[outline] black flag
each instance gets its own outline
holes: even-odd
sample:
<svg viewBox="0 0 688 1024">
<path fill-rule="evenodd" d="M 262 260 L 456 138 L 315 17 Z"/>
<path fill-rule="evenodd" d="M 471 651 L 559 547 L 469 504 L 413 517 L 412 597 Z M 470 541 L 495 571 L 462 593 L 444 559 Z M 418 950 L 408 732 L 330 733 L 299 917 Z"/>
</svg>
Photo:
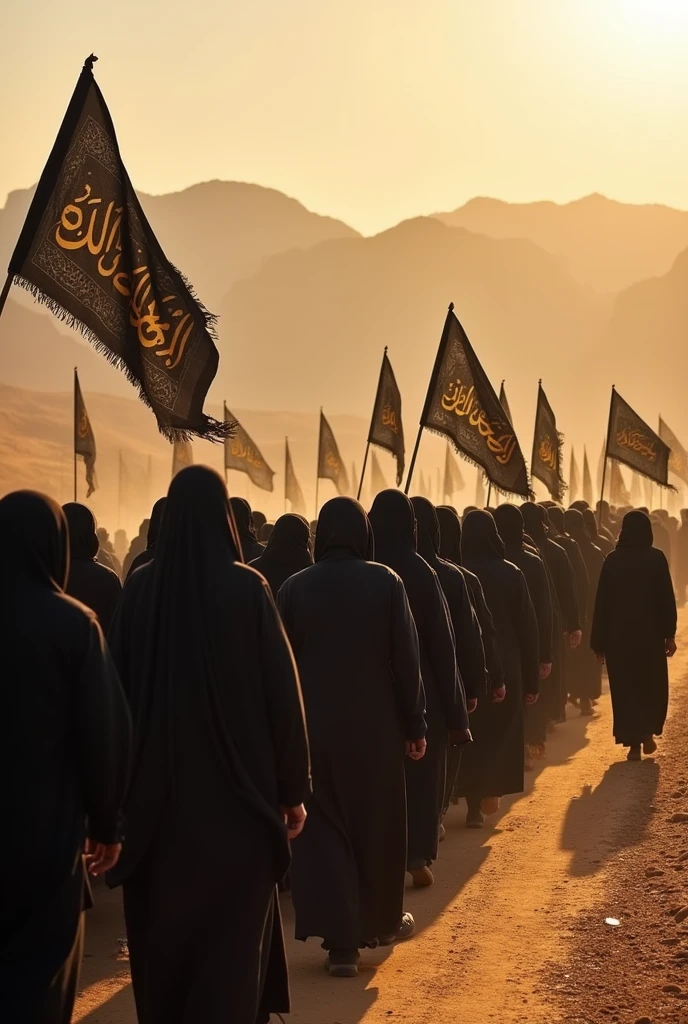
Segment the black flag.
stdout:
<svg viewBox="0 0 688 1024">
<path fill-rule="evenodd" d="M 451 452 L 448 443 L 445 454 L 444 482 L 443 483 L 443 496 L 445 500 L 451 500 L 455 492 L 463 490 L 465 485 L 461 471 L 457 461 Z"/>
<path fill-rule="evenodd" d="M 668 474 L 670 451 L 668 446 L 635 412 L 621 397 L 616 390 L 612 389 L 608 432 L 606 446 L 606 456 L 623 463 L 662 486 L 669 487 Z"/>
<path fill-rule="evenodd" d="M 74 374 L 74 454 L 84 460 L 86 470 L 87 492 L 87 498 L 91 496 L 97 487 L 97 480 L 95 472 L 96 446 L 95 439 L 81 391 L 77 370 L 75 367 Z"/>
<path fill-rule="evenodd" d="M 260 451 L 249 435 L 241 425 L 232 415 L 225 404 L 224 409 L 225 420 L 232 432 L 231 436 L 226 437 L 224 447 L 224 455 L 225 469 L 238 471 L 247 474 L 252 483 L 261 489 L 272 492 L 274 473 L 267 464 Z"/>
<path fill-rule="evenodd" d="M 347 471 L 340 455 L 339 450 L 330 425 L 321 411 L 320 416 L 319 446 L 318 453 L 318 478 L 333 480 L 340 496 L 349 494 L 349 483 Z"/>
<path fill-rule="evenodd" d="M 660 416 L 659 421 L 659 435 L 662 440 L 670 449 L 669 466 L 668 464 L 669 471 L 677 477 L 684 483 L 688 483 L 688 454 L 678 440 L 676 436 Z"/>
<path fill-rule="evenodd" d="M 306 517 L 306 506 L 304 496 L 302 490 L 295 473 L 289 447 L 288 439 L 285 438 L 285 499 L 291 504 L 291 512 Z"/>
<path fill-rule="evenodd" d="M 503 380 L 500 387 L 499 401 L 510 423 L 513 424 L 513 420 L 508 401 L 505 389 L 505 381 Z"/>
<path fill-rule="evenodd" d="M 545 485 L 554 501 L 562 502 L 566 487 L 563 477 L 563 436 L 558 432 L 555 416 L 540 382 L 539 381 L 531 470 L 531 474 Z"/>
<path fill-rule="evenodd" d="M 397 464 L 397 487 L 401 484 L 405 462 L 405 450 L 401 408 L 401 396 L 385 347 L 368 439 L 369 443 L 385 449 L 395 456 Z"/>
<path fill-rule="evenodd" d="M 463 456 L 483 470 L 488 480 L 496 490 L 529 498 L 531 494 L 525 462 L 513 429 L 455 313 L 451 304 L 447 315 L 421 419 L 421 426 L 447 438 Z"/>
<path fill-rule="evenodd" d="M 182 469 L 193 464 L 193 449 L 191 443 L 187 441 L 175 441 L 173 444 L 173 453 L 172 478 Z"/>
<path fill-rule="evenodd" d="M 214 319 L 198 302 L 180 273 L 169 263 L 146 219 L 121 158 L 112 120 L 92 72 L 93 56 L 85 64 L 36 192 L 9 266 L 10 275 L 62 319 L 74 326 L 137 387 L 142 400 L 154 410 L 160 430 L 170 440 L 186 440 L 193 434 L 212 440 L 224 439 L 227 427 L 203 414 L 203 403 L 218 366 L 218 353 L 212 336 Z"/>
</svg>

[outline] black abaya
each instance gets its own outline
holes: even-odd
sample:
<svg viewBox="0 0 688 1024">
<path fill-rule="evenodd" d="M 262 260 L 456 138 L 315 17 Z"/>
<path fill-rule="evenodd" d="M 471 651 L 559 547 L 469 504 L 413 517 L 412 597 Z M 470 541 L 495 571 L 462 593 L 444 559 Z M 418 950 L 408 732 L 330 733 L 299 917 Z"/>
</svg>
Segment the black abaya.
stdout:
<svg viewBox="0 0 688 1024">
<path fill-rule="evenodd" d="M 308 789 L 308 751 L 296 668 L 267 585 L 259 574 L 239 562 L 225 485 L 214 471 L 196 465 L 182 470 L 172 482 L 154 560 L 129 577 L 110 638 L 134 718 L 135 754 L 130 787 L 124 806 L 126 841 L 120 865 L 108 881 L 123 884 L 132 977 L 139 1024 L 255 1024 L 289 1008 L 285 958 L 275 888 L 289 866 L 289 850 L 282 808 L 299 806 Z"/>
<path fill-rule="evenodd" d="M 94 611 L 105 634 L 109 629 L 123 589 L 116 573 L 96 561 L 99 545 L 96 529 L 96 520 L 89 508 L 79 503 L 69 503 L 62 507 L 68 525 L 70 560 L 67 582 L 65 592 Z"/>
<path fill-rule="evenodd" d="M 569 652 L 569 692 L 572 697 L 585 700 L 593 700 L 600 697 L 602 678 L 601 667 L 590 646 L 589 639 L 600 575 L 604 564 L 604 554 L 590 539 L 582 514 L 577 509 L 568 509 L 565 514 L 566 531 L 577 543 L 586 568 L 589 582 L 583 641 L 578 648 Z"/>
<path fill-rule="evenodd" d="M 303 517 L 289 513 L 279 518 L 275 524 L 262 555 L 250 563 L 252 567 L 261 573 L 269 583 L 273 595 L 276 599 L 282 585 L 289 577 L 313 564 L 311 549 L 309 524 Z"/>
<path fill-rule="evenodd" d="M 20 1024 L 68 1024 L 71 1017 L 81 956 L 83 927 L 82 914 L 88 894 L 82 856 L 86 834 L 95 842 L 111 845 L 118 841 L 119 808 L 126 782 L 129 754 L 129 720 L 126 703 L 94 613 L 63 594 L 68 562 L 67 525 L 60 508 L 51 499 L 32 492 L 14 492 L 0 501 L 0 531 L 3 571 L 0 598 L 0 674 L 3 679 L 0 752 L 2 841 L 0 845 L 0 1020 Z"/>
<path fill-rule="evenodd" d="M 309 818 L 294 851 L 291 878 L 297 939 L 320 936 L 326 949 L 349 950 L 376 944 L 378 939 L 394 935 L 401 922 L 406 860 L 406 813 L 404 767 L 404 740 L 421 740 L 426 731 L 417 634 L 404 588 L 398 576 L 384 566 L 366 561 L 371 552 L 369 523 L 360 505 L 344 497 L 330 500 L 321 511 L 315 542 L 316 564 L 287 580 L 279 591 L 279 606 L 299 667 L 309 725 L 314 786 L 307 803 Z"/>
<path fill-rule="evenodd" d="M 129 564 L 127 576 L 143 565 L 148 564 L 155 556 L 155 548 L 159 535 L 167 499 L 163 497 L 157 500 L 154 505 L 152 510 L 147 533 L 146 545 L 145 549 L 135 556 Z"/>
<path fill-rule="evenodd" d="M 266 548 L 258 540 L 251 507 L 245 499 L 237 497 L 233 497 L 229 500 L 236 527 L 241 548 L 243 559 L 247 564 L 262 556 Z"/>
<path fill-rule="evenodd" d="M 600 576 L 590 645 L 596 653 L 604 655 L 608 671 L 614 716 L 613 732 L 617 743 L 636 747 L 646 735 L 662 735 L 668 704 L 668 673 L 665 649 L 666 641 L 674 637 L 676 630 L 676 607 L 669 569 L 664 554 L 652 546 L 652 524 L 644 513 L 637 511 L 626 514 L 617 548 L 606 559 Z"/>
</svg>

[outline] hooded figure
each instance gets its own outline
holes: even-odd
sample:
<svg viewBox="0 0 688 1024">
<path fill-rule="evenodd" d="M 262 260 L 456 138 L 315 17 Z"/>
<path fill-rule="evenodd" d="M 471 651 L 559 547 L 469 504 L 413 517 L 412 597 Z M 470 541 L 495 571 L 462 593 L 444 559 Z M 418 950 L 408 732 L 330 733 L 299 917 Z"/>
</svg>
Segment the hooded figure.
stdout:
<svg viewBox="0 0 688 1024">
<path fill-rule="evenodd" d="M 564 508 L 552 502 L 547 508 L 547 514 L 551 538 L 566 551 L 573 570 L 578 604 L 583 625 L 589 622 L 587 615 L 589 603 L 594 603 L 594 596 L 590 599 L 590 583 L 585 559 L 576 540 L 568 533 Z"/>
<path fill-rule="evenodd" d="M 389 943 L 413 931 L 413 919 L 403 914 L 406 839 L 405 750 L 412 756 L 422 755 L 426 727 L 417 633 L 400 577 L 382 565 L 372 563 L 372 537 L 366 513 L 355 500 L 339 496 L 327 502 L 321 511 L 315 542 L 315 565 L 290 577 L 279 590 L 279 607 L 298 663 L 309 727 L 314 787 L 307 801 L 308 821 L 299 843 L 295 844 L 291 876 L 296 938 L 322 937 L 331 975 L 350 976 L 357 974 L 358 949 Z"/>
<path fill-rule="evenodd" d="M 669 570 L 664 554 L 653 546 L 652 523 L 642 511 L 632 511 L 625 516 L 616 550 L 609 555 L 603 565 L 597 592 L 591 639 L 591 648 L 607 664 L 614 716 L 613 730 L 616 743 L 630 747 L 629 760 L 640 760 L 642 742 L 645 754 L 653 753 L 656 748 L 653 737 L 662 733 L 668 707 L 668 682 L 667 657 L 675 654 L 676 607 Z"/>
<path fill-rule="evenodd" d="M 609 538 L 599 531 L 597 517 L 591 509 L 588 508 L 582 511 L 583 518 L 587 533 L 593 544 L 599 548 L 605 557 L 614 549 L 614 544 Z"/>
<path fill-rule="evenodd" d="M 599 548 L 590 539 L 583 516 L 580 511 L 572 508 L 565 512 L 565 522 L 568 535 L 577 543 L 586 568 L 589 584 L 585 619 L 588 631 L 591 629 L 598 583 L 604 562 L 604 556 Z M 583 702 L 599 699 L 601 692 L 601 666 L 591 650 L 587 637 L 579 647 L 569 653 L 569 692 L 572 697 Z"/>
<path fill-rule="evenodd" d="M 66 593 L 94 611 L 105 634 L 109 631 L 112 619 L 122 591 L 120 580 L 115 572 L 96 561 L 99 546 L 94 515 L 88 507 L 78 503 L 69 503 L 62 507 L 68 526 L 70 559 L 66 589 Z"/>
<path fill-rule="evenodd" d="M 138 568 L 152 560 L 155 556 L 155 548 L 159 536 L 167 498 L 162 496 L 155 503 L 152 510 L 147 533 L 146 548 L 136 556 L 129 564 L 127 577 Z"/>
<path fill-rule="evenodd" d="M 230 503 L 241 547 L 240 548 L 244 560 L 247 564 L 255 560 L 262 555 L 265 549 L 263 545 L 259 543 L 251 507 L 245 499 L 237 497 L 231 497 Z"/>
<path fill-rule="evenodd" d="M 498 653 L 496 632 L 490 611 L 485 599 L 482 586 L 477 576 L 466 569 L 463 563 L 461 552 L 461 522 L 455 509 L 450 506 L 439 506 L 436 510 L 440 532 L 440 554 L 441 558 L 458 568 L 464 577 L 481 630 L 488 680 L 488 690 L 499 690 L 503 685 L 503 672 Z"/>
<path fill-rule="evenodd" d="M 195 465 L 181 470 L 172 480 L 154 559 L 129 577 L 109 638 L 134 717 L 135 755 L 124 809 L 126 842 L 119 868 L 109 878 L 110 885 L 124 884 L 124 904 L 134 993 L 139 1024 L 192 1024 L 228 1019 L 239 1024 L 264 1024 L 271 1014 L 289 1011 L 287 972 L 275 887 L 289 867 L 288 831 L 297 836 L 303 821 L 302 803 L 309 785 L 308 751 L 298 678 L 292 655 L 267 584 L 257 572 L 241 564 L 225 484 L 214 470 Z"/>
<path fill-rule="evenodd" d="M 109 538 L 109 532 L 104 528 L 100 526 L 97 530 L 97 535 L 99 543 L 99 548 L 95 559 L 101 564 L 115 572 L 121 580 L 122 576 L 122 563 L 117 556 L 113 545 Z"/>
<path fill-rule="evenodd" d="M 250 564 L 265 577 L 275 598 L 284 582 L 290 577 L 313 564 L 311 551 L 309 523 L 301 516 L 289 513 L 279 518 L 274 526 L 266 547 L 260 557 Z"/>
<path fill-rule="evenodd" d="M 506 694 L 503 701 L 484 705 L 484 713 L 476 721 L 474 743 L 463 758 L 459 778 L 459 794 L 467 798 L 468 808 L 467 824 L 474 827 L 482 824 L 481 803 L 483 798 L 522 792 L 524 787 L 524 706 L 537 700 L 539 689 L 539 643 L 537 622 L 524 575 L 516 566 L 504 559 L 504 547 L 491 514 L 485 511 L 473 511 L 467 516 L 463 525 L 462 552 L 465 563 L 480 579 L 495 622 L 501 662 L 505 672 Z"/>
<path fill-rule="evenodd" d="M 448 609 L 437 575 L 416 551 L 416 516 L 409 499 L 399 490 L 384 490 L 376 496 L 370 514 L 377 560 L 393 569 L 402 579 L 417 628 L 421 655 L 421 671 L 427 699 L 428 753 L 421 762 L 407 762 L 408 844 L 407 865 L 416 885 L 429 885 L 434 881 L 429 865 L 436 859 L 445 791 L 448 732 L 452 734 L 452 743 L 458 744 L 470 738 L 464 688 L 457 668 L 454 636 Z"/>
<path fill-rule="evenodd" d="M 676 535 L 675 580 L 678 606 L 683 607 L 686 602 L 686 590 L 688 586 L 688 509 L 683 508 L 680 513 L 681 517 L 681 524 Z"/>
<path fill-rule="evenodd" d="M 59 505 L 39 493 L 24 491 L 8 495 L 0 501 L 0 536 L 2 540 L 2 587 L 0 623 L 0 673 L 4 682 L 0 768 L 4 782 L 0 799 L 4 839 L 0 845 L 0 1021 L 63 1024 L 71 1019 L 83 945 L 83 912 L 89 904 L 82 854 L 87 835 L 91 873 L 96 874 L 115 863 L 119 852 L 119 810 L 126 783 L 129 757 L 129 719 L 124 696 L 94 613 L 64 594 L 69 558 L 67 524 Z"/>
<path fill-rule="evenodd" d="M 124 581 L 126 581 L 131 570 L 131 567 L 134 561 L 140 554 L 144 552 L 147 546 L 147 538 L 150 520 L 145 518 L 140 525 L 138 534 L 132 541 L 127 555 L 122 568 Z"/>
</svg>

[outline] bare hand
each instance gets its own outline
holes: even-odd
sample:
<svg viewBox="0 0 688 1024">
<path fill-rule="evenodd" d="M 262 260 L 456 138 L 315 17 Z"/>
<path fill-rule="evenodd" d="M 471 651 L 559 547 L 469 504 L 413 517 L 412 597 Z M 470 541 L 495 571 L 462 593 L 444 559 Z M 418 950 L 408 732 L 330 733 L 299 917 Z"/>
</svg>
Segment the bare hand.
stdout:
<svg viewBox="0 0 688 1024">
<path fill-rule="evenodd" d="M 552 669 L 552 662 L 548 663 L 541 663 L 539 667 L 539 680 L 541 681 L 545 680 L 550 676 Z"/>
<path fill-rule="evenodd" d="M 492 691 L 492 703 L 499 703 L 503 702 L 506 696 L 506 688 L 504 685 Z"/>
<path fill-rule="evenodd" d="M 478 705 L 478 698 L 473 698 L 471 699 L 467 699 L 466 704 L 468 714 L 472 714 L 476 709 Z"/>
<path fill-rule="evenodd" d="M 571 649 L 575 649 L 579 647 L 581 643 L 582 639 L 582 630 L 578 630 L 569 634 L 569 644 Z"/>
<path fill-rule="evenodd" d="M 525 701 L 526 705 L 530 706 L 535 704 L 538 700 L 539 694 L 537 693 L 525 693 Z"/>
<path fill-rule="evenodd" d="M 605 654 L 601 652 L 596 652 L 596 657 L 600 665 L 604 666 L 605 664 Z"/>
<path fill-rule="evenodd" d="M 472 735 L 470 729 L 466 728 L 466 729 L 453 730 L 449 732 L 449 741 L 451 746 L 460 746 L 472 742 Z"/>
<path fill-rule="evenodd" d="M 407 740 L 405 744 L 406 754 L 409 758 L 415 761 L 421 760 L 425 754 L 427 746 L 426 740 L 424 738 L 413 741 Z"/>
<path fill-rule="evenodd" d="M 122 843 L 110 844 L 102 844 L 92 839 L 88 838 L 85 845 L 86 864 L 88 872 L 95 877 L 105 873 L 113 868 L 118 863 L 122 848 Z"/>
<path fill-rule="evenodd" d="M 674 637 L 665 639 L 665 652 L 668 657 L 673 657 L 677 650 L 677 646 Z"/>
<path fill-rule="evenodd" d="M 307 817 L 307 813 L 303 804 L 293 807 L 281 807 L 280 810 L 283 816 L 287 830 L 287 834 L 289 841 L 293 840 L 299 836 L 303 830 Z"/>
</svg>

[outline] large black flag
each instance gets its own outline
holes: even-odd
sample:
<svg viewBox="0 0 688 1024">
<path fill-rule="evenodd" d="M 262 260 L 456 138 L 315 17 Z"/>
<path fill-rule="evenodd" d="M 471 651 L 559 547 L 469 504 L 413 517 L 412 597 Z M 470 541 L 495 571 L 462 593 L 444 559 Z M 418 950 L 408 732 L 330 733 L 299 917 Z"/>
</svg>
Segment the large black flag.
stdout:
<svg viewBox="0 0 688 1024">
<path fill-rule="evenodd" d="M 369 443 L 384 448 L 395 456 L 397 464 L 397 487 L 401 484 L 405 462 L 405 449 L 401 410 L 401 396 L 385 347 L 368 439 Z"/>
<path fill-rule="evenodd" d="M 421 426 L 446 437 L 464 457 L 482 469 L 490 483 L 499 491 L 528 498 L 531 494 L 525 462 L 512 426 L 473 349 L 455 313 L 451 303 L 444 327 L 421 419 Z"/>
<path fill-rule="evenodd" d="M 289 447 L 288 439 L 285 439 L 285 499 L 290 502 L 292 512 L 305 517 L 306 515 L 306 507 L 304 495 L 295 473 Z"/>
<path fill-rule="evenodd" d="M 668 467 L 670 472 L 676 476 L 684 483 L 688 483 L 688 454 L 678 440 L 676 436 L 660 416 L 659 421 L 659 435 L 662 440 L 670 449 L 670 454 Z"/>
<path fill-rule="evenodd" d="M 96 448 L 95 438 L 86 409 L 81 390 L 77 371 L 75 367 L 74 374 L 74 455 L 82 458 L 85 464 L 87 487 L 87 498 L 91 496 L 97 487 L 97 480 L 95 472 Z M 75 477 L 75 490 L 76 488 L 76 475 Z"/>
<path fill-rule="evenodd" d="M 556 418 L 539 381 L 531 470 L 532 476 L 544 483 L 554 501 L 558 502 L 562 501 L 566 488 L 563 476 L 563 436 L 557 431 Z"/>
<path fill-rule="evenodd" d="M 244 428 L 232 415 L 225 404 L 224 409 L 224 417 L 232 432 L 231 436 L 225 437 L 224 454 L 225 469 L 238 471 L 247 474 L 249 478 L 256 486 L 269 492 L 273 492 L 273 478 L 275 474 L 267 464 L 260 451 Z"/>
<path fill-rule="evenodd" d="M 342 459 L 330 425 L 321 411 L 320 416 L 319 446 L 318 453 L 318 478 L 333 480 L 340 496 L 349 494 L 349 485 L 348 474 Z"/>
<path fill-rule="evenodd" d="M 662 486 L 669 486 L 668 475 L 670 448 L 635 412 L 621 397 L 616 390 L 612 389 L 608 432 L 606 446 L 606 456 L 623 463 Z"/>
<path fill-rule="evenodd" d="M 187 440 L 190 434 L 217 441 L 225 436 L 227 427 L 202 413 L 206 393 L 216 373 L 219 356 L 212 337 L 214 319 L 197 301 L 184 279 L 166 258 L 143 212 L 121 158 L 112 120 L 92 72 L 93 56 L 85 64 L 36 192 L 8 269 L 14 281 L 24 287 L 62 319 L 77 327 L 109 361 L 118 366 L 138 389 L 141 399 L 154 410 L 160 430 L 170 440 Z"/>
</svg>

